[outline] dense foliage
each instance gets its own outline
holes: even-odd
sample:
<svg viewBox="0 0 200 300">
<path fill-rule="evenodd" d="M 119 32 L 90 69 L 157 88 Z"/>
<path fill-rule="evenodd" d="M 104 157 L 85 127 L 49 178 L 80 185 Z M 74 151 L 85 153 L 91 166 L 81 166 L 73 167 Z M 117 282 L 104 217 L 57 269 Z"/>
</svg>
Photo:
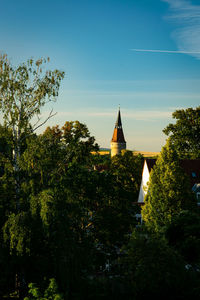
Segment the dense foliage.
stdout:
<svg viewBox="0 0 200 300">
<path fill-rule="evenodd" d="M 44 278 L 55 278 L 59 285 L 60 289 L 66 297 L 78 297 L 85 291 L 87 284 L 91 287 L 91 278 L 95 278 L 99 271 L 103 276 L 111 262 L 118 258 L 120 249 L 128 239 L 128 235 L 136 223 L 134 216 L 136 209 L 133 205 L 138 193 L 142 163 L 142 157 L 135 156 L 130 152 L 126 152 L 121 156 L 111 159 L 106 158 L 104 169 L 100 171 L 94 169 L 97 158 L 90 153 L 99 149 L 86 126 L 77 122 L 66 122 L 62 128 L 56 127 L 48 127 L 43 134 L 27 136 L 26 145 L 19 160 L 20 174 L 20 210 L 15 207 L 15 183 L 14 170 L 12 166 L 12 155 L 9 159 L 10 135 L 2 125 L 2 138 L 5 137 L 5 148 L 9 151 L 0 153 L 2 157 L 1 164 L 3 171 L 0 183 L 3 192 L 0 197 L 1 204 L 2 254 L 1 269 L 4 270 L 0 283 L 4 292 L 16 289 L 21 298 L 27 293 L 27 284 L 31 281 L 40 285 Z M 126 164 L 130 167 L 126 171 Z M 79 284 L 80 290 L 76 291 Z"/>
<path fill-rule="evenodd" d="M 174 216 L 178 215 L 181 211 L 189 208 L 191 209 L 196 202 L 194 196 L 192 194 L 188 176 L 184 172 L 180 165 L 179 160 L 177 153 L 173 144 L 172 145 L 169 139 L 167 143 L 163 148 L 159 157 L 156 162 L 156 164 L 151 172 L 149 184 L 148 188 L 148 192 L 145 199 L 145 204 L 142 209 L 142 216 L 146 226 L 151 230 L 158 232 L 162 230 L 166 226 L 170 224 Z"/>
<path fill-rule="evenodd" d="M 48 127 L 43 134 L 37 135 L 34 130 L 47 120 L 40 124 L 40 108 L 57 96 L 60 82 L 64 74 L 57 70 L 44 72 L 42 67 L 46 60 L 30 61 L 15 68 L 11 66 L 6 56 L 1 56 L 0 61 L 0 107 L 4 117 L 4 124 L 0 126 L 0 298 L 11 299 L 50 299 L 55 300 L 132 299 L 199 299 L 200 263 L 200 217 L 197 208 L 193 206 L 192 198 L 187 179 L 179 168 L 178 157 L 173 145 L 173 139 L 163 149 L 150 180 L 150 190 L 143 210 L 144 226 L 137 223 L 135 215 L 141 209 L 136 205 L 141 179 L 143 157 L 134 155 L 130 150 L 112 158 L 96 154 L 98 147 L 85 124 L 76 121 L 66 122 L 62 128 L 58 126 Z M 39 117 L 37 125 L 33 126 L 31 122 L 33 116 Z"/>
<path fill-rule="evenodd" d="M 172 115 L 174 119 L 177 119 L 175 124 L 170 123 L 163 131 L 166 135 L 170 136 L 171 142 L 173 143 L 180 158 L 200 158 L 200 107 L 196 107 L 195 109 L 191 108 L 179 110 L 175 111 Z"/>
</svg>

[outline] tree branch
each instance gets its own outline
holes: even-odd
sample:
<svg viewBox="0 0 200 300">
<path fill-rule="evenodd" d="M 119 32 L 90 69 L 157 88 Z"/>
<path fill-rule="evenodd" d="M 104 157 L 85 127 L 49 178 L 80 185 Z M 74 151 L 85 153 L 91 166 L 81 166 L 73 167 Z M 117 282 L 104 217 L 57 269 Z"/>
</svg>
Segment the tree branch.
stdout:
<svg viewBox="0 0 200 300">
<path fill-rule="evenodd" d="M 33 132 L 38 129 L 38 128 L 42 126 L 51 118 L 57 114 L 57 112 L 53 114 L 52 111 L 53 113 L 53 109 L 52 109 L 49 114 L 49 115 L 44 122 L 43 122 L 34 128 L 33 127 Z"/>
<path fill-rule="evenodd" d="M 41 119 L 41 118 L 37 117 L 38 119 L 34 125 L 33 126 L 34 129 L 40 121 Z"/>
</svg>

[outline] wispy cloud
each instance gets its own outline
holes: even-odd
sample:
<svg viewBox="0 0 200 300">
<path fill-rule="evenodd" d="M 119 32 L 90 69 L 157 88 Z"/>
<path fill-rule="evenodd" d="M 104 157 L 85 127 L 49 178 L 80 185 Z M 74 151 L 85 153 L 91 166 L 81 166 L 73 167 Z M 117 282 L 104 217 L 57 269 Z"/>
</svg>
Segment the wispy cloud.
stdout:
<svg viewBox="0 0 200 300">
<path fill-rule="evenodd" d="M 106 111 L 102 110 L 92 109 L 94 108 L 88 108 L 87 111 L 82 110 L 78 111 L 79 110 L 73 111 L 58 111 L 56 117 L 54 118 L 57 118 L 61 120 L 64 119 L 68 120 L 80 118 L 80 119 L 97 118 L 106 118 L 115 119 L 116 115 L 117 112 L 110 109 L 110 110 L 107 109 Z M 130 119 L 137 121 L 155 121 L 161 119 L 167 119 L 171 118 L 173 110 L 174 109 L 168 108 L 170 109 L 162 110 L 129 110 L 123 109 L 123 118 Z M 44 118 L 47 116 L 48 112 L 43 112 L 42 117 Z"/>
<path fill-rule="evenodd" d="M 183 0 L 161 0 L 164 2 L 168 3 L 170 8 L 170 14 L 166 18 L 175 24 L 177 27 L 172 34 L 172 36 L 176 42 L 178 49 L 182 53 L 188 54 L 200 60 L 200 5 L 194 5 L 191 1 Z"/>
<path fill-rule="evenodd" d="M 134 49 L 130 49 L 131 51 L 142 52 L 146 52 L 161 53 L 166 53 L 181 54 L 200 54 L 200 51 L 188 51 L 176 50 L 178 51 L 174 50 L 164 50 L 148 49 L 136 49 L 132 48 Z"/>
</svg>

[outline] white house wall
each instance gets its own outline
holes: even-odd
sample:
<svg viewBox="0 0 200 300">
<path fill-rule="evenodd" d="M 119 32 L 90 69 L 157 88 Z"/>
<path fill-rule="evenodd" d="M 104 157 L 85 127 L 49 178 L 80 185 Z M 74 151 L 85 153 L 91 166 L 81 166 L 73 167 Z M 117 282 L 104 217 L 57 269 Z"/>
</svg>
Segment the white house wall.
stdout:
<svg viewBox="0 0 200 300">
<path fill-rule="evenodd" d="M 144 203 L 144 198 L 147 192 L 147 182 L 148 184 L 150 174 L 149 171 L 146 160 L 145 160 L 142 174 L 142 178 L 140 188 L 138 200 L 138 203 Z"/>
</svg>

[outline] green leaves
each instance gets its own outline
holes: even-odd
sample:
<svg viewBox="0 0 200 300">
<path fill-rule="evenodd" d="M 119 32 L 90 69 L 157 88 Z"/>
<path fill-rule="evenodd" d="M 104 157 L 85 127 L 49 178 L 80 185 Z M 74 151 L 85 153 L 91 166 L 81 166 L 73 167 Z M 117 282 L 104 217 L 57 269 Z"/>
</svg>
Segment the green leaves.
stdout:
<svg viewBox="0 0 200 300">
<path fill-rule="evenodd" d="M 24 300 L 60 300 L 64 300 L 63 296 L 58 291 L 58 287 L 55 279 L 53 278 L 52 277 L 49 281 L 49 285 L 43 293 L 40 290 L 37 286 L 36 284 L 32 283 L 29 284 L 29 294 L 33 296 L 31 297 L 25 297 Z"/>
<path fill-rule="evenodd" d="M 170 139 L 162 150 L 160 155 L 153 170 L 151 171 L 149 184 L 148 191 L 147 195 L 145 199 L 145 204 L 142 208 L 142 217 L 145 222 L 145 225 L 151 230 L 158 232 L 163 229 L 163 227 L 171 223 L 173 217 L 181 212 L 180 211 L 189 207 L 193 210 L 193 197 L 189 183 L 189 179 L 180 166 L 179 160 L 174 145 L 170 144 Z"/>
<path fill-rule="evenodd" d="M 38 60 L 34 63 L 33 59 L 28 60 L 27 62 L 16 67 L 12 67 L 6 55 L 0 55 L 0 107 L 3 113 L 5 124 L 13 130 L 13 135 L 15 144 L 18 144 L 21 138 L 21 130 L 25 132 L 29 129 L 35 130 L 34 126 L 30 124 L 31 119 L 36 115 L 40 114 L 40 109 L 48 102 L 54 100 L 58 93 L 61 81 L 64 77 L 64 72 L 56 70 L 52 71 L 44 71 L 44 66 L 47 62 L 47 60 L 42 58 Z M 41 72 L 38 71 L 40 67 Z"/>
<path fill-rule="evenodd" d="M 19 214 L 15 214 L 13 213 L 9 215 L 8 219 L 5 224 L 3 229 L 4 235 L 4 240 L 9 244 L 10 252 L 16 254 L 20 256 L 28 254 L 30 254 L 30 243 L 31 235 L 30 220 L 30 216 L 28 212 L 20 212 Z"/>
<path fill-rule="evenodd" d="M 51 190 L 43 190 L 38 196 L 40 200 L 40 214 L 42 221 L 44 225 L 49 226 L 52 222 L 54 218 L 54 216 L 57 212 L 55 208 L 55 201 L 53 193 Z"/>
<path fill-rule="evenodd" d="M 178 295 L 181 295 L 180 300 L 186 290 L 183 285 L 187 283 L 184 262 L 180 255 L 177 255 L 176 251 L 168 246 L 166 241 L 150 235 L 144 232 L 137 232 L 136 229 L 133 233 L 127 246 L 124 247 L 124 250 L 127 255 L 122 260 L 122 267 L 124 270 L 124 281 L 129 283 L 129 290 L 131 287 L 132 297 L 129 299 L 145 299 L 149 298 L 156 299 L 160 299 L 160 297 L 169 298 L 173 295 L 173 299 L 179 299 Z"/>
<path fill-rule="evenodd" d="M 166 135 L 170 136 L 171 143 L 173 143 L 180 158 L 190 158 L 194 159 L 196 158 L 200 158 L 200 107 L 194 108 L 189 108 L 185 110 L 177 110 L 172 114 L 173 118 L 177 120 L 175 124 L 169 124 L 163 131 Z"/>
<path fill-rule="evenodd" d="M 184 258 L 187 264 L 191 264 L 195 266 L 200 264 L 200 218 L 199 214 L 190 211 L 183 211 L 173 219 L 170 225 L 166 228 L 165 236 L 170 246 L 177 250 Z"/>
</svg>

